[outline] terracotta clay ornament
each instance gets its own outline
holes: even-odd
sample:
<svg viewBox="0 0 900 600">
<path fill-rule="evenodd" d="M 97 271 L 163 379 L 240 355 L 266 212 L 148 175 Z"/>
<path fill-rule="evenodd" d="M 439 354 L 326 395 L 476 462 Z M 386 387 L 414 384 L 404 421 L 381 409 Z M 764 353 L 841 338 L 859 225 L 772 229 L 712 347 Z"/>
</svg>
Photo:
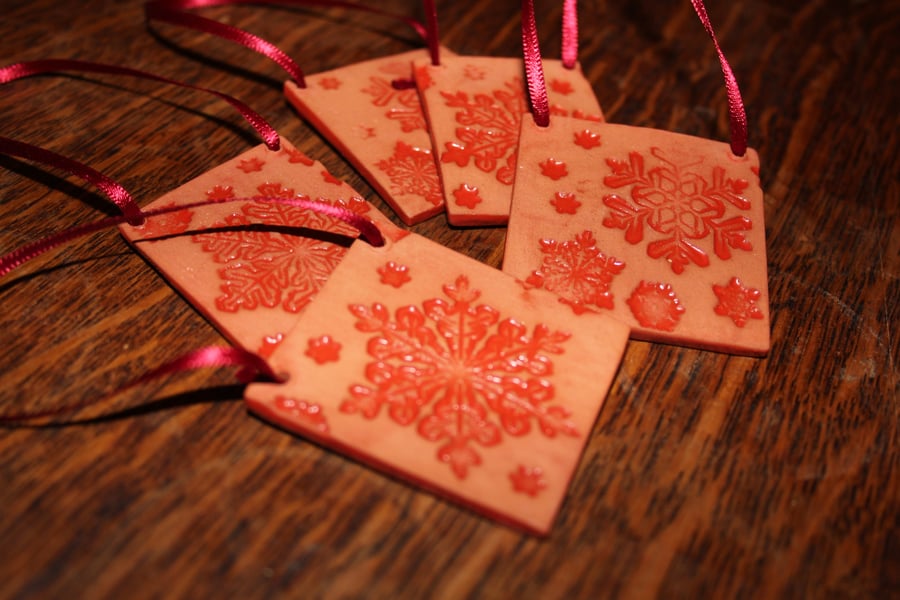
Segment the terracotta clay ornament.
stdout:
<svg viewBox="0 0 900 600">
<path fill-rule="evenodd" d="M 251 202 L 216 204 L 174 212 L 150 219 L 141 227 L 121 226 L 122 233 L 168 280 L 233 343 L 267 357 L 345 256 L 356 230 L 341 221 L 307 209 L 286 204 Z M 274 151 L 260 145 L 211 170 L 149 204 L 146 209 L 190 204 L 207 199 L 218 200 L 249 197 L 300 198 L 346 208 L 375 222 L 384 234 L 392 237 L 403 233 L 348 185 L 331 175 L 320 163 L 313 161 L 282 138 L 280 150 Z"/>
<path fill-rule="evenodd" d="M 508 221 L 522 119 L 529 111 L 522 58 L 445 57 L 438 66 L 422 60 L 415 62 L 416 82 L 426 110 L 434 148 L 437 154 L 449 222 L 455 226 L 503 225 Z M 544 60 L 543 65 L 549 85 L 549 109 L 552 114 L 599 122 L 604 121 L 601 107 L 573 54 L 564 61 Z M 564 173 L 560 165 L 546 164 L 545 168 L 550 176 L 562 177 Z M 574 2 L 566 2 L 564 24 L 574 18 Z M 526 14 L 533 9 L 529 0 L 523 1 L 523 33 L 526 26 Z M 577 49 L 577 37 L 563 44 Z"/>
<path fill-rule="evenodd" d="M 596 312 L 575 313 L 560 305 L 558 297 L 543 290 L 527 289 L 520 281 L 417 235 L 410 234 L 376 248 L 357 240 L 269 360 L 273 370 L 288 379 L 284 384 L 251 384 L 244 395 L 250 410 L 280 426 L 443 495 L 487 515 L 537 533 L 546 533 L 550 528 L 622 356 L 629 329 L 625 325 Z"/>
<path fill-rule="evenodd" d="M 428 48 L 357 63 L 313 75 L 305 75 L 291 58 L 273 45 L 249 33 L 183 11 L 193 8 L 240 3 L 233 0 L 163 0 L 146 4 L 148 18 L 162 20 L 208 32 L 242 44 L 269 57 L 286 70 L 291 77 L 284 85 L 285 96 L 298 112 L 338 149 L 394 210 L 404 223 L 412 225 L 444 211 L 444 201 L 430 138 L 418 94 L 412 81 L 412 62 L 420 59 L 436 63 L 450 51 L 438 48 L 434 8 L 430 1 L 428 29 L 409 19 L 398 17 L 422 35 L 429 44 Z M 272 0 L 269 4 L 311 4 L 302 0 Z M 394 16 L 366 6 L 354 7 L 384 16 Z"/>
<path fill-rule="evenodd" d="M 741 354 L 764 355 L 769 349 L 769 315 L 762 189 L 759 184 L 759 160 L 755 151 L 746 148 L 746 119 L 731 69 L 719 51 L 729 90 L 733 128 L 732 145 L 671 132 L 553 116 L 545 128 L 528 119 L 522 122 L 521 143 L 503 270 L 539 288 L 555 292 L 576 312 L 595 311 L 611 315 L 632 326 L 632 337 Z M 694 4 L 712 36 L 703 6 L 696 0 Z"/>
</svg>

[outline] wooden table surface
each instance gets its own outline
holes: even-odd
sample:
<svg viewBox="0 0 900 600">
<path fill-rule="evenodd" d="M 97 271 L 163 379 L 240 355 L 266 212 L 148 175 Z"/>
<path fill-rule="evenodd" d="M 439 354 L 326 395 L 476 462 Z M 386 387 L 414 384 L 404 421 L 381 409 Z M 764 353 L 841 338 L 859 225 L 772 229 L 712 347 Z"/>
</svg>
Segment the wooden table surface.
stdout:
<svg viewBox="0 0 900 600">
<path fill-rule="evenodd" d="M 10 427 L 0 433 L 0 597 L 454 597 L 900 597 L 900 461 L 897 357 L 900 353 L 900 187 L 898 181 L 900 6 L 896 0 L 855 1 L 709 0 L 709 12 L 742 86 L 749 116 L 750 141 L 762 157 L 773 345 L 767 358 L 746 358 L 642 342 L 631 342 L 554 528 L 546 540 L 524 535 L 272 427 L 246 413 L 232 369 L 183 373 L 120 394 L 101 411 L 107 419 L 49 427 Z M 224 339 L 111 230 L 74 242 L 0 280 L 0 412 L 59 406 L 104 394 L 173 357 Z M 143 204 L 258 143 L 251 129 L 224 103 L 200 93 L 124 77 L 88 75 L 31 78 L 0 89 L 0 134 L 37 144 L 88 163 L 122 182 Z M 230 93 L 249 102 L 291 140 L 390 214 L 390 210 L 342 157 L 294 114 L 281 95 L 282 71 L 260 56 L 212 37 L 169 26 L 145 27 L 139 0 L 3 0 L 0 21 L 1 63 L 43 58 L 72 58 L 124 64 Z M 582 1 L 580 60 L 610 121 L 728 140 L 725 95 L 713 48 L 687 0 Z M 311 72 L 419 47 L 414 33 L 391 21 L 338 10 L 232 6 L 203 11 L 277 42 Z M 97 190 L 50 169 L 2 156 L 0 174 L 0 253 L 58 229 L 109 214 Z M 438 1 L 443 43 L 460 54 L 514 56 L 519 52 L 517 1 Z M 500 266 L 505 232 L 502 228 L 453 229 L 442 215 L 411 229 L 491 265 Z M 541 41 L 548 57 L 558 53 L 560 2 L 537 1 Z M 392 0 L 378 3 L 396 12 L 418 14 L 418 1 Z"/>
</svg>

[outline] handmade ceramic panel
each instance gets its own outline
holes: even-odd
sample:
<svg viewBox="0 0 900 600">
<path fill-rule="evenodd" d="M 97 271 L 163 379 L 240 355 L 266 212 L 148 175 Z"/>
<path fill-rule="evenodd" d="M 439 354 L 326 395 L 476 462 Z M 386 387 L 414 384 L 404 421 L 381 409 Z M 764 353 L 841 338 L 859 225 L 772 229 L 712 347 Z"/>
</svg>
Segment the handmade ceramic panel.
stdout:
<svg viewBox="0 0 900 600">
<path fill-rule="evenodd" d="M 440 169 L 448 219 L 454 225 L 494 225 L 507 223 L 519 141 L 520 123 L 529 110 L 524 78 L 524 64 L 521 59 L 453 56 L 442 60 L 438 67 L 422 60 L 415 62 L 416 82 L 423 100 Z M 579 66 L 567 70 L 559 60 L 544 60 L 543 64 L 552 115 L 561 116 L 567 115 L 602 122 L 602 112 L 590 84 L 584 77 Z"/>
<path fill-rule="evenodd" d="M 443 197 L 430 139 L 418 93 L 413 83 L 412 61 L 428 57 L 428 50 L 418 50 L 357 63 L 306 77 L 306 88 L 300 88 L 289 80 L 285 85 L 285 94 L 290 103 L 343 154 L 389 204 L 406 224 L 414 224 L 443 211 Z M 453 54 L 442 48 L 441 56 L 447 57 Z"/>
<path fill-rule="evenodd" d="M 200 311 L 231 341 L 248 350 L 268 355 L 344 257 L 356 231 L 341 221 L 299 207 L 272 203 L 249 202 L 216 204 L 169 213 L 148 219 L 142 227 L 122 226 L 122 234 L 143 255 Z M 146 208 L 176 206 L 210 199 L 217 200 L 257 196 L 311 199 L 345 207 L 374 221 L 387 236 L 402 233 L 353 189 L 282 139 L 281 150 L 272 152 L 262 144 L 217 167 L 156 200 Z"/>
<path fill-rule="evenodd" d="M 284 384 L 252 384 L 245 393 L 250 409 L 270 421 L 489 515 L 538 533 L 548 532 L 619 364 L 628 334 L 627 326 L 596 312 L 577 314 L 560 304 L 556 296 L 542 290 L 528 289 L 518 280 L 412 233 L 379 249 L 358 241 L 270 359 L 273 369 L 287 376 Z"/>
<path fill-rule="evenodd" d="M 556 117 L 546 129 L 524 122 L 503 270 L 539 288 L 555 292 L 575 312 L 594 311 L 609 314 L 631 326 L 635 338 L 752 355 L 766 354 L 769 347 L 769 315 L 763 202 L 757 153 L 750 149 L 743 158 L 734 156 L 727 144 L 659 130 L 595 123 Z"/>
</svg>

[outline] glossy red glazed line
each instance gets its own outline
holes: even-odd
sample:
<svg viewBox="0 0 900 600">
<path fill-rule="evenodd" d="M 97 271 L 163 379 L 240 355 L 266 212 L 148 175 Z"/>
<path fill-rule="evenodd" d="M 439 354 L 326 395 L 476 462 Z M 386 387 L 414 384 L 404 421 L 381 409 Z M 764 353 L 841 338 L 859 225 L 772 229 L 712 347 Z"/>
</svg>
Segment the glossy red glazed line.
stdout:
<svg viewBox="0 0 900 600">
<path fill-rule="evenodd" d="M 268 58 L 285 70 L 296 84 L 302 88 L 306 87 L 303 71 L 293 59 L 275 45 L 251 33 L 217 21 L 185 12 L 190 9 L 237 4 L 261 4 L 334 7 L 361 10 L 369 13 L 400 20 L 414 29 L 427 43 L 434 64 L 439 64 L 439 54 L 437 34 L 437 14 L 433 0 L 425 0 L 426 26 L 408 17 L 393 14 L 368 6 L 335 0 L 275 0 L 259 2 L 249 2 L 245 0 L 157 0 L 145 3 L 145 14 L 147 18 L 162 21 L 218 36 L 246 47 Z"/>
<path fill-rule="evenodd" d="M 115 395 L 137 386 L 175 373 L 206 368 L 216 368 L 230 366 L 237 366 L 242 368 L 238 376 L 243 381 L 249 381 L 258 374 L 278 382 L 279 377 L 273 372 L 263 359 L 254 354 L 238 348 L 211 346 L 192 351 L 148 372 L 107 395 L 55 408 L 0 415 L 0 423 L 12 423 L 47 418 L 75 411 L 104 401 Z"/>
<path fill-rule="evenodd" d="M 170 206 L 140 212 L 145 218 L 209 205 L 236 202 L 260 202 L 286 204 L 311 210 L 343 221 L 358 230 L 362 238 L 375 247 L 383 246 L 385 241 L 381 232 L 372 221 L 348 209 L 320 202 L 298 198 L 286 198 L 262 196 L 232 198 L 225 200 L 208 200 L 176 206 Z M 127 217 L 121 216 L 108 218 L 69 229 L 36 241 L 28 243 L 0 258 L 0 279 L 23 264 L 54 248 L 86 235 L 128 222 Z"/>
<path fill-rule="evenodd" d="M 0 69 L 0 85 L 30 76 L 61 71 L 75 71 L 133 76 L 209 93 L 225 101 L 238 110 L 245 119 L 260 135 L 267 147 L 273 151 L 280 148 L 280 140 L 276 131 L 264 118 L 242 102 L 226 94 L 207 88 L 196 86 L 127 67 L 86 61 L 62 59 L 46 59 L 17 63 Z"/>
</svg>

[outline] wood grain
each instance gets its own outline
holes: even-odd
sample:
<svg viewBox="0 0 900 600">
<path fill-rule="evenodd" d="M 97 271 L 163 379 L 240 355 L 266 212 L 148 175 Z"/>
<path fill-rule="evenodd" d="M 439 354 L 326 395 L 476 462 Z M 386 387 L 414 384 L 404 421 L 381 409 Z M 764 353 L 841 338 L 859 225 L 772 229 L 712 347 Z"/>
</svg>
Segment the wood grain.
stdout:
<svg viewBox="0 0 900 600">
<path fill-rule="evenodd" d="M 766 209 L 773 347 L 767 358 L 753 359 L 637 342 L 631 343 L 554 530 L 547 539 L 529 538 L 248 417 L 228 370 L 183 374 L 118 395 L 97 422 L 38 428 L 4 428 L 0 440 L 0 598 L 111 597 L 464 597 L 900 597 L 900 411 L 897 364 L 900 347 L 900 148 L 897 109 L 900 104 L 900 5 L 896 2 L 709 1 L 709 12 L 739 79 L 749 111 L 751 144 L 761 153 Z M 105 393 L 177 354 L 224 340 L 112 231 L 93 236 L 36 261 L 0 283 L 0 411 L 56 406 Z M 34 78 L 0 87 L 0 133 L 75 157 L 117 178 L 143 203 L 256 144 L 252 132 L 228 106 L 203 94 L 128 78 L 90 75 Z M 390 212 L 345 161 L 294 115 L 281 96 L 282 73 L 273 64 L 237 46 L 165 25 L 145 27 L 139 1 L 6 0 L 0 18 L 1 62 L 56 57 L 120 63 L 224 91 L 248 101 L 296 145 Z M 581 60 L 610 121 L 727 140 L 724 90 L 712 47 L 687 1 L 655 0 L 624 2 L 581 2 Z M 312 72 L 416 47 L 415 35 L 390 21 L 340 11 L 233 6 L 203 12 L 278 42 Z M 77 180 L 16 160 L 0 157 L 0 253 L 64 226 L 90 221 L 107 210 L 101 196 Z M 518 2 L 497 1 L 438 2 L 443 43 L 461 54 L 517 55 Z M 412 229 L 496 267 L 502 260 L 503 228 L 452 229 L 440 216 Z M 546 54 L 558 52 L 560 3 L 538 1 L 539 30 Z M 387 0 L 379 4 L 400 14 L 419 11 L 413 0 Z"/>
</svg>

